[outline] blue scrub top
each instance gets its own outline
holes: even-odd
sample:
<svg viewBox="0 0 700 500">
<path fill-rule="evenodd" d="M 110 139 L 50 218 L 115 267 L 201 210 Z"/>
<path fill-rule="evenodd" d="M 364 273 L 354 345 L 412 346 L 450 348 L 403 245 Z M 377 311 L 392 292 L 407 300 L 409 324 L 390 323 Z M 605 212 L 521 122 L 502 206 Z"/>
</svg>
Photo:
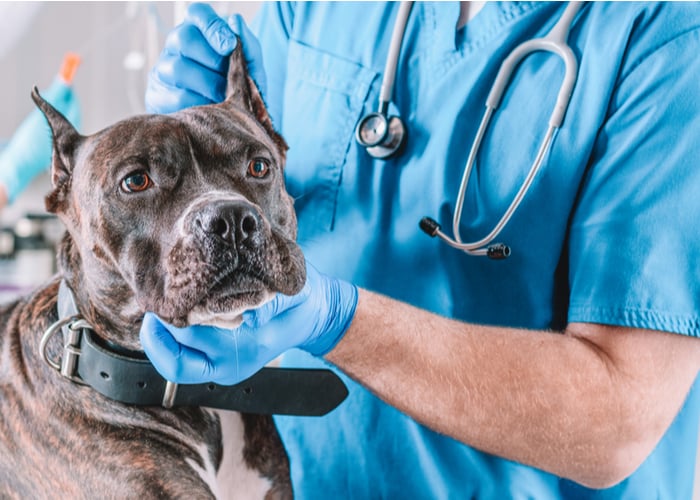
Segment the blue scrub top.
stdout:
<svg viewBox="0 0 700 500">
<path fill-rule="evenodd" d="M 581 67 L 567 116 L 527 197 L 498 239 L 512 246 L 512 256 L 504 262 L 472 257 L 422 233 L 417 224 L 425 214 L 436 218 L 449 233 L 460 179 L 489 89 L 501 61 L 521 41 L 547 33 L 564 10 L 564 3 L 488 3 L 464 28 L 456 30 L 458 3 L 416 3 L 410 15 L 398 67 L 391 111 L 405 120 L 409 139 L 402 155 L 388 161 L 373 160 L 354 140 L 354 127 L 364 114 L 376 110 L 382 75 L 398 3 L 333 3 L 265 4 L 254 26 L 261 40 L 268 83 L 266 98 L 275 124 L 290 144 L 286 174 L 299 217 L 299 241 L 308 259 L 322 271 L 439 314 L 481 324 L 562 331 L 568 322 L 592 322 L 659 330 L 700 337 L 700 240 L 698 236 L 700 171 L 700 9 L 697 4 L 595 3 L 585 5 L 576 17 L 569 39 Z M 679 414 L 652 454 L 631 477 L 613 488 L 595 492 L 547 473 L 486 454 L 424 428 L 346 378 L 351 396 L 337 409 L 324 418 L 278 417 L 277 422 L 290 456 L 297 498 L 438 498 L 522 499 L 577 498 L 691 498 L 700 408 L 700 383 L 698 379 Z M 466 193 L 461 231 L 465 241 L 477 240 L 489 232 L 511 201 L 534 159 L 559 87 L 564 65 L 556 58 L 539 52 L 521 64 L 486 136 Z M 295 350 L 285 357 L 285 365 L 317 366 L 325 363 Z"/>
</svg>

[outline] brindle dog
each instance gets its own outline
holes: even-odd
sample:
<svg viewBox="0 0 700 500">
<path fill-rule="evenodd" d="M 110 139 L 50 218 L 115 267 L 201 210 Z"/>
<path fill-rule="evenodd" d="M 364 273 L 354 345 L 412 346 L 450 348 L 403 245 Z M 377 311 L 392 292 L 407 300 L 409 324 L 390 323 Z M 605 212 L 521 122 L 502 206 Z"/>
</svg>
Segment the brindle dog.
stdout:
<svg viewBox="0 0 700 500">
<path fill-rule="evenodd" d="M 0 498 L 257 498 L 286 498 L 291 496 L 287 457 L 270 417 L 190 408 L 137 407 L 121 404 L 64 378 L 41 359 L 40 336 L 57 318 L 57 290 L 61 279 L 73 290 L 78 311 L 104 341 L 132 350 L 139 350 L 139 329 L 144 311 L 152 311 L 175 325 L 203 323 L 236 325 L 242 310 L 261 304 L 276 293 L 295 294 L 305 282 L 305 262 L 296 240 L 296 220 L 291 199 L 284 189 L 283 170 L 287 146 L 273 128 L 258 90 L 249 76 L 239 43 L 231 58 L 226 102 L 220 104 L 190 108 L 171 115 L 146 115 L 127 119 L 90 136 L 80 136 L 68 121 L 34 91 L 33 98 L 47 118 L 53 132 L 52 191 L 46 198 L 47 210 L 56 214 L 68 229 L 59 247 L 59 276 L 32 295 L 0 309 Z M 45 346 L 50 359 L 62 356 L 62 339 L 57 334 Z"/>
</svg>

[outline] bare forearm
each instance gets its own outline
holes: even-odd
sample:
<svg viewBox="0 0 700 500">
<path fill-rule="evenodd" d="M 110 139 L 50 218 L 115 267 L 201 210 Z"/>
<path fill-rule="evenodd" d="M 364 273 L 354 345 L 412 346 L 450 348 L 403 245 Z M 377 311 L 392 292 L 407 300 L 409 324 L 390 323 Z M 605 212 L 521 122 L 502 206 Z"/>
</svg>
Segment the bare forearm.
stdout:
<svg viewBox="0 0 700 500">
<path fill-rule="evenodd" d="M 694 378 L 691 367 L 683 374 L 689 382 L 684 389 L 662 387 L 644 392 L 654 381 L 636 380 L 632 383 L 617 368 L 614 360 L 586 337 L 574 335 L 471 325 L 443 318 L 362 290 L 356 316 L 345 337 L 327 358 L 389 403 L 431 428 L 488 452 L 537 467 L 594 486 L 601 486 L 614 481 L 630 467 L 630 457 L 646 457 L 672 420 Z M 641 415 L 647 416 L 648 426 L 629 425 Z M 700 366 L 696 341 L 689 355 Z M 665 410 L 659 411 L 659 396 L 664 398 Z M 601 471 L 609 471 L 611 478 L 601 477 Z M 659 395 L 663 390 L 676 392 Z"/>
</svg>

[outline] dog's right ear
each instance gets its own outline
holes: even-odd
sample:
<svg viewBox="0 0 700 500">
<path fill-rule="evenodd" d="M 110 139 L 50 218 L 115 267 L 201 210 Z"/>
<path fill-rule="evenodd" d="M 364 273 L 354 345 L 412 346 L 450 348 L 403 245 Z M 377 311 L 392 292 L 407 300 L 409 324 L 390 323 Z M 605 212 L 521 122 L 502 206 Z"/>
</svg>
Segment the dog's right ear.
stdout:
<svg viewBox="0 0 700 500">
<path fill-rule="evenodd" d="M 46 207 L 49 212 L 56 213 L 61 207 L 65 201 L 74 165 L 75 155 L 83 138 L 66 118 L 39 94 L 38 88 L 34 87 L 31 94 L 32 99 L 45 116 L 52 131 L 53 145 L 51 168 L 51 178 L 53 190 L 46 198 Z"/>
<path fill-rule="evenodd" d="M 256 119 L 265 129 L 277 145 L 281 153 L 285 155 L 288 147 L 282 136 L 277 133 L 273 126 L 265 104 L 257 86 L 249 74 L 247 64 L 243 52 L 241 41 L 238 37 L 236 46 L 231 55 L 227 79 L 226 98 L 222 105 L 243 108 L 253 115 Z"/>
</svg>

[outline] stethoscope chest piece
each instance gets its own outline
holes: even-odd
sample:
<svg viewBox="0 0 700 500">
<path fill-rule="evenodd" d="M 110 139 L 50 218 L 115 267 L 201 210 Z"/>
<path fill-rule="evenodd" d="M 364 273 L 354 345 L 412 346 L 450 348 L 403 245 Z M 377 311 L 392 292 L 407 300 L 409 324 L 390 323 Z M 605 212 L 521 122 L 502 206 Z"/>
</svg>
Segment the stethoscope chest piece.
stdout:
<svg viewBox="0 0 700 500">
<path fill-rule="evenodd" d="M 397 116 L 393 116 L 387 117 L 384 113 L 376 112 L 367 115 L 361 119 L 356 128 L 356 138 L 359 144 L 365 147 L 367 151 L 372 157 L 380 159 L 385 159 L 397 153 L 405 142 L 406 130 L 402 120 Z"/>
</svg>

